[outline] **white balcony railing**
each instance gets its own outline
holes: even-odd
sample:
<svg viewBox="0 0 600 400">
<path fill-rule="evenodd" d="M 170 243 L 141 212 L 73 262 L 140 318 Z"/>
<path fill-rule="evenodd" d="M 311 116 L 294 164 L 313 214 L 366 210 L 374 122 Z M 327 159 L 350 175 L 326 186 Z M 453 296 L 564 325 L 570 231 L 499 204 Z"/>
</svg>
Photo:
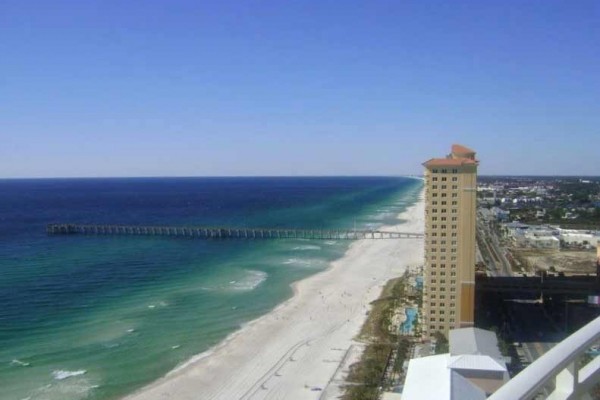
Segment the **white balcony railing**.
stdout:
<svg viewBox="0 0 600 400">
<path fill-rule="evenodd" d="M 600 339 L 600 316 L 558 344 L 523 370 L 494 393 L 488 400 L 528 400 L 533 398 L 549 383 L 554 381 L 556 389 L 546 398 L 553 400 L 564 400 L 579 399 L 593 387 L 596 383 L 600 382 L 600 356 L 596 357 L 584 366 L 580 368 L 580 361 L 585 352 Z"/>
</svg>

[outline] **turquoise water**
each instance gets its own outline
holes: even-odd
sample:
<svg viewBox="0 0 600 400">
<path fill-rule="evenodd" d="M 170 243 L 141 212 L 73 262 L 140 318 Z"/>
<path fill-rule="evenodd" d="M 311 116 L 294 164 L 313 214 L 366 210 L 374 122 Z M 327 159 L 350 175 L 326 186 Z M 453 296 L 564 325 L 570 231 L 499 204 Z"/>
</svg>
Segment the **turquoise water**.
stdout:
<svg viewBox="0 0 600 400">
<path fill-rule="evenodd" d="M 415 287 L 418 289 L 422 289 L 423 287 L 423 278 L 422 276 L 418 276 L 417 278 L 416 276 L 416 283 Z"/>
<path fill-rule="evenodd" d="M 397 223 L 396 215 L 415 202 L 421 187 L 421 181 L 399 178 L 283 178 L 241 179 L 210 179 L 0 181 L 0 236 L 3 246 L 0 258 L 0 399 L 116 399 L 158 378 L 195 355 L 207 351 L 245 323 L 264 314 L 292 295 L 290 284 L 326 268 L 329 262 L 343 255 L 351 242 L 292 240 L 270 241 L 205 241 L 194 239 L 115 237 L 48 237 L 43 233 L 46 222 L 179 224 L 293 227 L 362 228 Z"/>
<path fill-rule="evenodd" d="M 400 333 L 404 335 L 409 335 L 413 333 L 414 326 L 414 322 L 418 313 L 416 308 L 409 307 L 411 308 L 405 308 L 406 319 L 400 326 Z"/>
</svg>

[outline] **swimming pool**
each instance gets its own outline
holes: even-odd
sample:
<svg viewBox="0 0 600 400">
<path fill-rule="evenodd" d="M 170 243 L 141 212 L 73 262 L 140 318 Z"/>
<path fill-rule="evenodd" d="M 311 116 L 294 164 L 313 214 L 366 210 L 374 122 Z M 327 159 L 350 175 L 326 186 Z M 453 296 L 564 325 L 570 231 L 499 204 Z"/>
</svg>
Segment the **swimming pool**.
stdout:
<svg viewBox="0 0 600 400">
<path fill-rule="evenodd" d="M 414 325 L 413 327 L 413 325 L 415 320 L 418 313 L 416 308 L 410 307 L 406 308 L 405 307 L 406 320 L 401 324 L 399 328 L 400 334 L 406 335 L 413 334 Z"/>
</svg>

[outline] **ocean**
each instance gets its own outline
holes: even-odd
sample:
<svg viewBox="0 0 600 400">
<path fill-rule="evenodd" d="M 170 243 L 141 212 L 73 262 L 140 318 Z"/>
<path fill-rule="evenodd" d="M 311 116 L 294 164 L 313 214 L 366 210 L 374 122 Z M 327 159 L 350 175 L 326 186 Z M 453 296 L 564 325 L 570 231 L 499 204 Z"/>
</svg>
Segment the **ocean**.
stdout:
<svg viewBox="0 0 600 400">
<path fill-rule="evenodd" d="M 206 352 L 248 322 L 268 312 L 292 295 L 291 283 L 318 272 L 345 253 L 351 241 L 303 240 L 204 240 L 195 238 L 102 236 L 47 236 L 44 228 L 50 223 L 118 224 L 362 229 L 400 223 L 396 216 L 417 200 L 422 184 L 420 180 L 399 177 L 327 178 L 173 178 L 0 180 L 0 399 L 43 400 L 114 399 L 124 396 L 168 373 L 194 356 Z"/>
</svg>

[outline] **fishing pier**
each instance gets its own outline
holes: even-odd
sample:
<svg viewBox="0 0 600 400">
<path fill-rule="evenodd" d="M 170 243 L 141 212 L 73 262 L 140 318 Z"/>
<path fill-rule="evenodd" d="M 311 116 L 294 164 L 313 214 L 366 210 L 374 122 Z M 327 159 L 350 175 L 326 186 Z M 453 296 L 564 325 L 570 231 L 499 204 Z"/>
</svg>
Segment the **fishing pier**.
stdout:
<svg viewBox="0 0 600 400">
<path fill-rule="evenodd" d="M 130 236 L 162 236 L 210 239 L 300 239 L 323 240 L 347 240 L 370 239 L 419 239 L 424 237 L 423 233 L 414 233 L 390 231 L 369 230 L 331 229 L 299 229 L 277 228 L 249 228 L 215 227 L 169 226 L 106 225 L 56 224 L 49 224 L 46 231 L 50 235 L 107 235 Z"/>
</svg>

